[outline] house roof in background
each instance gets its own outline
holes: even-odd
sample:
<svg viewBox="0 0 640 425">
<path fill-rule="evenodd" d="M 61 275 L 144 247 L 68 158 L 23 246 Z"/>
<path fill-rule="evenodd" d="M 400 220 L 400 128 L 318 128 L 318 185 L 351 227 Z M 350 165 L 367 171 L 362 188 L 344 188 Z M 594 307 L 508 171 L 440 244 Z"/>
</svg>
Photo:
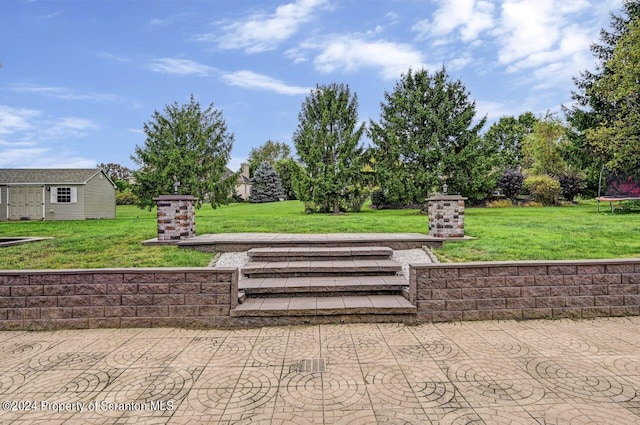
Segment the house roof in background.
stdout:
<svg viewBox="0 0 640 425">
<path fill-rule="evenodd" d="M 100 169 L 0 169 L 0 184 L 84 184 L 97 174 L 102 173 L 110 180 Z"/>
</svg>

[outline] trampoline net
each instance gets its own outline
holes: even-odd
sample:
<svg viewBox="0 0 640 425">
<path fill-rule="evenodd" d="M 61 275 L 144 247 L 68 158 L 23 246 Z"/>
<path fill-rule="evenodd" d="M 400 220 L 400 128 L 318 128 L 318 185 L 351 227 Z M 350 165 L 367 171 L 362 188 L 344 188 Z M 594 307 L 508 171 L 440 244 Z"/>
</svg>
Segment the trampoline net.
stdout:
<svg viewBox="0 0 640 425">
<path fill-rule="evenodd" d="M 611 197 L 640 197 L 640 173 L 632 173 L 616 172 L 618 173 L 607 172 L 606 177 L 606 187 L 604 196 Z"/>
</svg>

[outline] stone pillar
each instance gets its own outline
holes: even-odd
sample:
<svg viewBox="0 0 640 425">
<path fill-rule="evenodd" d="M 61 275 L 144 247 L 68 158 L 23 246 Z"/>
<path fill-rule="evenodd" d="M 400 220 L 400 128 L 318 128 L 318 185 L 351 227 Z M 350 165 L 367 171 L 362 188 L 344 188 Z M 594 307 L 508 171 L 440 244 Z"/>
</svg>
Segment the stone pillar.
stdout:
<svg viewBox="0 0 640 425">
<path fill-rule="evenodd" d="M 189 238 L 195 236 L 195 212 L 194 201 L 197 199 L 189 195 L 162 195 L 153 199 L 157 204 L 157 237 L 158 241 L 175 241 Z"/>
<path fill-rule="evenodd" d="M 466 198 L 459 195 L 450 195 L 445 194 L 433 196 L 427 199 L 428 203 L 429 227 L 429 235 L 441 238 L 460 238 L 464 237 L 464 211 Z"/>
</svg>

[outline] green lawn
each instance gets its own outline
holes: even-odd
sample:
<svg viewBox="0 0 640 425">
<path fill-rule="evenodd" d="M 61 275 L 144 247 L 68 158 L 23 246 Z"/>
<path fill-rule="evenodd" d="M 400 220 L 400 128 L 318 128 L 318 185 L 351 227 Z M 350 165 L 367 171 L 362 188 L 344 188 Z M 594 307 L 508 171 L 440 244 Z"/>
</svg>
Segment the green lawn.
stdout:
<svg viewBox="0 0 640 425">
<path fill-rule="evenodd" d="M 596 213 L 595 203 L 589 202 L 578 206 L 546 208 L 514 208 L 496 209 L 470 208 L 466 210 L 466 234 L 478 238 L 470 241 L 450 243 L 435 252 L 442 261 L 464 261 L 640 257 L 640 211 L 608 213 Z M 0 249 L 0 269 L 52 268 L 145 267 L 207 266 L 213 255 L 171 247 L 144 247 L 139 242 L 156 236 L 156 222 L 155 213 L 129 206 L 117 208 L 117 219 L 93 221 L 0 222 L 0 236 L 52 236 L 56 239 Z M 236 232 L 330 233 L 357 232 L 428 232 L 427 217 L 416 210 L 396 210 L 374 211 L 364 207 L 363 212 L 338 215 L 305 215 L 301 203 L 295 201 L 267 204 L 233 204 L 213 210 L 206 205 L 196 212 L 196 229 L 198 234 Z"/>
</svg>

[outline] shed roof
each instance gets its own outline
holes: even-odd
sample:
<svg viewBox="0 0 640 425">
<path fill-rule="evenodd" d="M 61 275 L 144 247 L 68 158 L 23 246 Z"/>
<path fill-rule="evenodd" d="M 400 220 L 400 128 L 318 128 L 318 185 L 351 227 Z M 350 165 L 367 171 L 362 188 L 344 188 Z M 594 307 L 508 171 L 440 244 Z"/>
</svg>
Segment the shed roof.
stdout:
<svg viewBox="0 0 640 425">
<path fill-rule="evenodd" d="M 104 173 L 99 169 L 0 169 L 0 184 L 84 184 L 99 173 Z"/>
</svg>

